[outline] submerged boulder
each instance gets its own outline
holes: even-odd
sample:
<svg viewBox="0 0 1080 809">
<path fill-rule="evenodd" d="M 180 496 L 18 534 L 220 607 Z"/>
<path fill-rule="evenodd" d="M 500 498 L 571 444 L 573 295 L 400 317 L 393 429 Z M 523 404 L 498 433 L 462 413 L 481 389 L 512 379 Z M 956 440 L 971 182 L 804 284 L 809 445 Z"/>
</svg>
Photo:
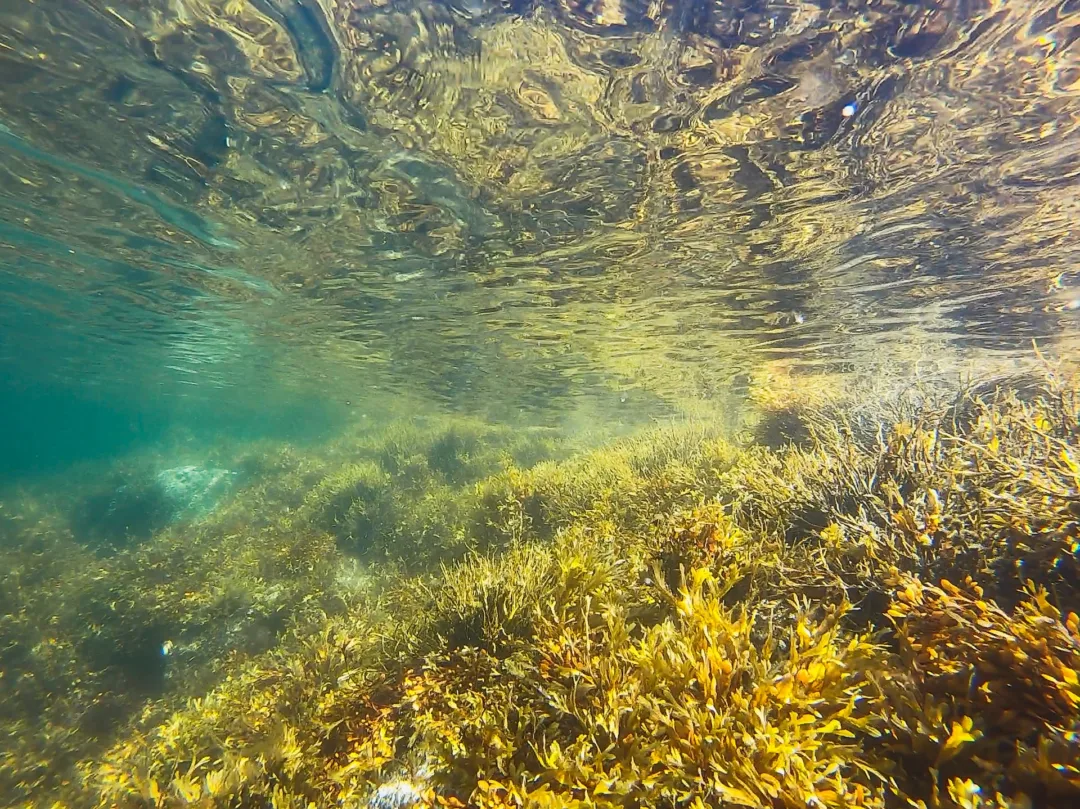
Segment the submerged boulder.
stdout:
<svg viewBox="0 0 1080 809">
<path fill-rule="evenodd" d="M 86 498 L 76 508 L 72 524 L 77 537 L 92 545 L 122 546 L 147 539 L 156 532 L 178 521 L 203 518 L 213 510 L 235 480 L 235 473 L 228 470 L 187 465 L 161 469 L 146 477 L 129 476 L 120 483 Z"/>
<path fill-rule="evenodd" d="M 174 519 L 203 517 L 215 508 L 221 497 L 232 483 L 235 473 L 220 468 L 205 468 L 189 465 L 165 469 L 156 473 L 154 477 L 155 486 L 160 490 L 172 510 Z"/>
</svg>

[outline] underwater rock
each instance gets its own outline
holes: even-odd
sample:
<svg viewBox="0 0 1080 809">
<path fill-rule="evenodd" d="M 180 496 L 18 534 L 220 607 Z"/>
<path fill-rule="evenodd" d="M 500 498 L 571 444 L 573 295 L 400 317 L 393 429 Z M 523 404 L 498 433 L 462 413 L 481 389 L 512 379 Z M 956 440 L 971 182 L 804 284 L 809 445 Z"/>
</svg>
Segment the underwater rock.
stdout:
<svg viewBox="0 0 1080 809">
<path fill-rule="evenodd" d="M 181 519 L 199 519 L 210 513 L 233 481 L 235 473 L 228 470 L 189 465 L 161 469 L 148 479 L 132 479 L 107 491 L 87 497 L 75 510 L 73 525 L 76 534 L 89 544 L 118 546 L 147 539 L 155 532 Z"/>
<path fill-rule="evenodd" d="M 414 784 L 406 781 L 394 781 L 380 785 L 371 797 L 367 805 L 371 809 L 403 809 L 417 805 L 423 800 L 423 796 Z"/>
<path fill-rule="evenodd" d="M 155 483 L 160 489 L 173 510 L 174 518 L 195 518 L 204 516 L 212 510 L 234 477 L 234 473 L 227 470 L 215 468 L 205 469 L 190 465 L 171 468 L 159 471 L 155 476 Z"/>
</svg>

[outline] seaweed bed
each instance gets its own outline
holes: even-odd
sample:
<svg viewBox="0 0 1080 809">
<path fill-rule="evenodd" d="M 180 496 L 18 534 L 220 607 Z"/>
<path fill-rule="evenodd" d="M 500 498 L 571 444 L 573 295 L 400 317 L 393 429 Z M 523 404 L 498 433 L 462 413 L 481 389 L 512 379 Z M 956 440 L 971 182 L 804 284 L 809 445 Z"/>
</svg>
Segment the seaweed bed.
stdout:
<svg viewBox="0 0 1080 809">
<path fill-rule="evenodd" d="M 783 395 L 760 390 L 751 440 L 725 434 L 705 418 L 657 427 L 602 447 L 580 450 L 555 432 L 510 430 L 448 416 L 359 432 L 318 449 L 250 447 L 229 460 L 242 481 L 211 514 L 118 543 L 87 543 L 72 516 L 94 492 L 89 479 L 66 490 L 12 493 L 0 511 L 0 792 L 12 805 L 211 807 L 1003 807 L 1076 806 L 1080 800 L 1080 560 L 1080 403 L 1077 382 L 1050 375 L 934 396 L 922 391 L 855 408 L 825 382 Z"/>
</svg>

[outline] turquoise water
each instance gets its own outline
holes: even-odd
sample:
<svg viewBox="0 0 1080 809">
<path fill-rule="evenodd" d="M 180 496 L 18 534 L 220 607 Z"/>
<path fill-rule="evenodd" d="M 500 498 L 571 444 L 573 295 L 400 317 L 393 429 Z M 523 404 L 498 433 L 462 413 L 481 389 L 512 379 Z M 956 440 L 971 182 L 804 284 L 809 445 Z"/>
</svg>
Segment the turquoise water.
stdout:
<svg viewBox="0 0 1080 809">
<path fill-rule="evenodd" d="M 1072 2 L 954 0 L 870 1 L 573 0 L 70 0 L 5 4 L 0 10 L 0 539 L 7 569 L 0 597 L 1 787 L 16 805 L 40 804 L 126 734 L 208 689 L 317 613 L 336 615 L 366 582 L 363 564 L 422 565 L 424 543 L 461 550 L 489 527 L 468 514 L 487 480 L 567 458 L 646 428 L 700 418 L 728 440 L 747 441 L 758 409 L 863 395 L 860 413 L 918 386 L 951 392 L 964 379 L 1007 380 L 1080 357 L 1080 12 Z"/>
</svg>

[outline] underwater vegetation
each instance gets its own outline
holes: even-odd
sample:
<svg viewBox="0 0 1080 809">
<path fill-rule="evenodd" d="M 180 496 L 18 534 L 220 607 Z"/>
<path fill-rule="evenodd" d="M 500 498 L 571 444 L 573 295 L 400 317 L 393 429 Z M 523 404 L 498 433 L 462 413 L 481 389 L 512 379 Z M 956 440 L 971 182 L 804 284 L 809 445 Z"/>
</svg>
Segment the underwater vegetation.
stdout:
<svg viewBox="0 0 1080 809">
<path fill-rule="evenodd" d="M 410 426 L 357 430 L 333 443 L 305 450 L 269 444 L 240 447 L 229 457 L 214 457 L 203 470 L 168 457 L 132 457 L 104 476 L 95 466 L 0 497 L 0 794 L 14 803 L 55 793 L 77 759 L 111 740 L 113 734 L 143 708 L 160 708 L 168 699 L 201 692 L 244 657 L 270 649 L 288 628 L 326 619 L 368 585 L 363 568 L 375 559 L 402 564 L 424 552 L 434 559 L 463 551 L 473 495 L 469 483 L 516 461 L 527 463 L 560 451 L 552 433 L 495 428 L 462 419 L 426 422 L 417 418 Z M 355 468 L 380 470 L 380 488 L 361 488 Z M 356 515 L 364 511 L 375 542 L 361 543 Z M 229 487 L 222 485 L 223 467 L 231 470 Z M 398 542 L 398 552 L 390 561 L 391 542 Z"/>
<path fill-rule="evenodd" d="M 244 463 L 250 478 L 205 519 L 104 556 L 82 549 L 93 572 L 75 577 L 57 545 L 66 530 L 56 508 L 23 520 L 5 505 L 6 546 L 23 578 L 6 583 L 4 624 L 3 789 L 13 803 L 113 807 L 849 807 L 973 809 L 1072 806 L 1080 800 L 1080 401 L 1076 382 L 1051 375 L 941 392 L 917 390 L 870 407 L 804 388 L 783 399 L 761 395 L 753 435 L 770 434 L 778 417 L 799 439 L 771 447 L 737 440 L 697 421 L 661 426 L 579 453 L 553 434 L 504 431 L 455 418 L 363 432 L 315 450 L 261 448 Z M 88 636 L 125 627 L 130 636 L 160 626 L 152 642 L 172 644 L 161 689 L 139 695 L 115 686 L 102 662 L 82 653 Z M 87 731 L 76 719 L 96 698 L 124 704 L 111 724 Z M 109 596 L 131 617 L 87 626 L 83 606 Z M 36 682 L 42 717 L 23 709 Z M 53 647 L 35 617 L 46 615 Z"/>
</svg>

